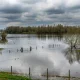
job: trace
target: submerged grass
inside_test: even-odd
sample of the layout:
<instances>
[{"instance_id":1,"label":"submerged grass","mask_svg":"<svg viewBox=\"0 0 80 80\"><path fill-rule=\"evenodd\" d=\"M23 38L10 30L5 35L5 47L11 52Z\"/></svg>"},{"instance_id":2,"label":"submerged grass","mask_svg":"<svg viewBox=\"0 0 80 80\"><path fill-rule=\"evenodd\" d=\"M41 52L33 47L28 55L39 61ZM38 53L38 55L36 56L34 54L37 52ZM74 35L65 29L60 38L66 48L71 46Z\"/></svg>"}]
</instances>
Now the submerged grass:
<instances>
[{"instance_id":1,"label":"submerged grass","mask_svg":"<svg viewBox=\"0 0 80 80\"><path fill-rule=\"evenodd\" d=\"M0 51L4 49L2 48L0 48Z\"/></svg>"},{"instance_id":2,"label":"submerged grass","mask_svg":"<svg viewBox=\"0 0 80 80\"><path fill-rule=\"evenodd\" d=\"M0 80L32 80L27 77L23 76L11 75L10 73L6 72L0 72Z\"/></svg>"},{"instance_id":3,"label":"submerged grass","mask_svg":"<svg viewBox=\"0 0 80 80\"><path fill-rule=\"evenodd\" d=\"M3 44L7 43L9 41L5 40L6 41L1 40L0 39L0 43Z\"/></svg>"},{"instance_id":4,"label":"submerged grass","mask_svg":"<svg viewBox=\"0 0 80 80\"><path fill-rule=\"evenodd\" d=\"M80 53L80 49L77 50L75 51Z\"/></svg>"}]
</instances>

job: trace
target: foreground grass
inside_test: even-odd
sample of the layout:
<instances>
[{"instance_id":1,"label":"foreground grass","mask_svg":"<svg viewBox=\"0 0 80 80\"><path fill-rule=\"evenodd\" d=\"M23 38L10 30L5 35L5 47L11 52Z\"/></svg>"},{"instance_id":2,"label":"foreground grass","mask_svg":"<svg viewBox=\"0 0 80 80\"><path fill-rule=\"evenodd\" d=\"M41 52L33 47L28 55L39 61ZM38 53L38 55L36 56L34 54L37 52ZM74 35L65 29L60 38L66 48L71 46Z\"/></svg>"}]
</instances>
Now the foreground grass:
<instances>
[{"instance_id":1,"label":"foreground grass","mask_svg":"<svg viewBox=\"0 0 80 80\"><path fill-rule=\"evenodd\" d=\"M32 80L24 76L18 76L9 74L11 73L5 72L0 72L0 80Z\"/></svg>"}]
</instances>

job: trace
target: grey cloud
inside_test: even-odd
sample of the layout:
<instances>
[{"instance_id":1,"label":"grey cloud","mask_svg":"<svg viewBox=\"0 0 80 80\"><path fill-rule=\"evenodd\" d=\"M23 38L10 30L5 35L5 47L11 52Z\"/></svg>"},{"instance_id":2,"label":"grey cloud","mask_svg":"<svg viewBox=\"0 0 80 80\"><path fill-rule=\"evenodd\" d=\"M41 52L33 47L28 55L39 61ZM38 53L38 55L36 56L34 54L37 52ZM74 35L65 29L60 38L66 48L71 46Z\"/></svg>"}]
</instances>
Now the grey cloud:
<instances>
[{"instance_id":1,"label":"grey cloud","mask_svg":"<svg viewBox=\"0 0 80 80\"><path fill-rule=\"evenodd\" d=\"M5 6L1 8L0 7L0 12L7 13L15 13L13 14L17 13L21 13L25 12L24 8L21 7L23 6L17 5L12 5L14 6L10 5L7 5Z\"/></svg>"},{"instance_id":2,"label":"grey cloud","mask_svg":"<svg viewBox=\"0 0 80 80\"><path fill-rule=\"evenodd\" d=\"M79 14L80 14L80 5L78 4L78 5L75 5L73 7L72 6L69 6L70 7L66 6L66 3L63 2L63 3L61 3L58 5L58 4L55 5L50 5L51 4L51 1L54 3L55 3L54 0L52 0L49 2L49 0L18 0L19 2L16 3L16 4L12 4L12 3L10 3L8 4L5 0L4 4L0 5L0 17L1 19L0 19L0 23L3 23L3 25L5 25L6 26L7 23L9 23L9 22L20 22L23 23L23 25L32 25L35 26L35 25L43 25L43 24L48 25L48 24L58 24L58 23L62 23L63 25L64 23L68 25L70 24L73 24L76 25L77 24L80 25L80 19L79 18L80 17ZM47 2L49 2L49 6ZM28 14L25 14L25 13L28 13ZM43 4L44 6L42 7ZM57 3L58 0L56 2ZM38 3L40 3L38 4ZM45 4L45 3L47 3ZM76 15L74 16L74 15ZM4 19L6 19L4 20ZM46 5L47 4L47 5ZM48 6L47 6L48 5ZM3 15L4 14L4 15ZM10 14L10 15L9 14ZM25 14L25 15L24 14ZM77 17L76 17L77 16ZM79 16L79 17L78 16ZM75 23L74 23L75 22Z\"/></svg>"},{"instance_id":3,"label":"grey cloud","mask_svg":"<svg viewBox=\"0 0 80 80\"><path fill-rule=\"evenodd\" d=\"M62 9L57 9L51 8L47 10L46 9L47 14L62 14L66 12Z\"/></svg>"},{"instance_id":4,"label":"grey cloud","mask_svg":"<svg viewBox=\"0 0 80 80\"><path fill-rule=\"evenodd\" d=\"M80 12L80 5L75 5L77 6L70 7L66 7L65 9L67 13L70 13L75 14L76 12L76 14Z\"/></svg>"},{"instance_id":5,"label":"grey cloud","mask_svg":"<svg viewBox=\"0 0 80 80\"><path fill-rule=\"evenodd\" d=\"M20 14L16 15L17 14L13 15L5 16L3 17L11 20L19 19L21 16Z\"/></svg>"},{"instance_id":6,"label":"grey cloud","mask_svg":"<svg viewBox=\"0 0 80 80\"><path fill-rule=\"evenodd\" d=\"M32 4L43 1L45 0L21 0L23 1L19 0L24 3Z\"/></svg>"},{"instance_id":7,"label":"grey cloud","mask_svg":"<svg viewBox=\"0 0 80 80\"><path fill-rule=\"evenodd\" d=\"M72 10L76 10L80 9L80 5L76 5L76 6L71 7L68 9Z\"/></svg>"},{"instance_id":8,"label":"grey cloud","mask_svg":"<svg viewBox=\"0 0 80 80\"><path fill-rule=\"evenodd\" d=\"M6 23L4 24L11 22L21 22L21 16L23 15L19 14L3 14L5 13L1 14L0 12L0 23Z\"/></svg>"},{"instance_id":9,"label":"grey cloud","mask_svg":"<svg viewBox=\"0 0 80 80\"><path fill-rule=\"evenodd\" d=\"M25 15L23 16L27 19L25 20L35 20L35 19L37 15L38 14L33 14L31 15Z\"/></svg>"}]
</instances>

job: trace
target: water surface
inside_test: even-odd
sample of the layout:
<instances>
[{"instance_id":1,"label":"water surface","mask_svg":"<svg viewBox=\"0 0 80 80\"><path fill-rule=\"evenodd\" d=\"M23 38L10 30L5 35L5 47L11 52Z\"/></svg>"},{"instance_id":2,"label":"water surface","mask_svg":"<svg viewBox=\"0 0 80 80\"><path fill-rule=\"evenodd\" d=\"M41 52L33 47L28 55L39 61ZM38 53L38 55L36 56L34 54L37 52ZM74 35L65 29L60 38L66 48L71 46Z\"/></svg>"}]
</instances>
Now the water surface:
<instances>
[{"instance_id":1,"label":"water surface","mask_svg":"<svg viewBox=\"0 0 80 80\"><path fill-rule=\"evenodd\" d=\"M39 35L40 36L36 35L30 35L12 34L10 36L10 33L7 37L8 41L8 43L4 44L0 44L0 48L4 48L1 50L0 51L0 71L10 71L10 66L14 67L13 68L13 71L16 72L22 73L25 74L25 73L28 74L29 68L30 66L31 70L31 75L34 76L41 77L41 75L45 75L46 73L47 67L49 70L49 74L52 75L58 75L67 76L68 74L69 68L71 71L71 76L79 77L80 75L80 56L79 52L76 52L75 50L71 52L71 51L68 44L66 42L65 36L46 35L41 35L43 36ZM20 51L21 47L23 48L23 52ZM30 47L32 48L30 52Z\"/></svg>"}]
</instances>

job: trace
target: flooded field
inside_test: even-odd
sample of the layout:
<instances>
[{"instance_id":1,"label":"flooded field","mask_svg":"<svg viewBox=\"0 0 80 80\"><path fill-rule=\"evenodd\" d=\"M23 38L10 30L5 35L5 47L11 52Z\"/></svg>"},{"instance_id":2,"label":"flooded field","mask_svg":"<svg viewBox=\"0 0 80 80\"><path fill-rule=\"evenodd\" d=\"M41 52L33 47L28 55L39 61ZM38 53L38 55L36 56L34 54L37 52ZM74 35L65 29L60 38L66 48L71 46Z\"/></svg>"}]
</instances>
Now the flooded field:
<instances>
[{"instance_id":1,"label":"flooded field","mask_svg":"<svg viewBox=\"0 0 80 80\"><path fill-rule=\"evenodd\" d=\"M27 75L29 72L29 66L31 71L31 76L38 77L42 77L42 75L46 75L47 67L48 69L50 77L51 76L57 75L62 76L68 76L68 72L70 69L71 73L71 76L74 77L80 77L80 52L79 50L75 50L75 49L71 51L71 50L67 41L68 38L72 38L71 37L67 35L68 36L62 35L64 36L60 35L61 36L55 35L41 35L43 36L39 35L40 36L36 35L28 35L24 34L26 35L16 34L8 34L7 38L8 42L9 43L4 44L0 44L0 71L10 71L11 65L13 69L13 72L22 73Z\"/></svg>"}]
</instances>

